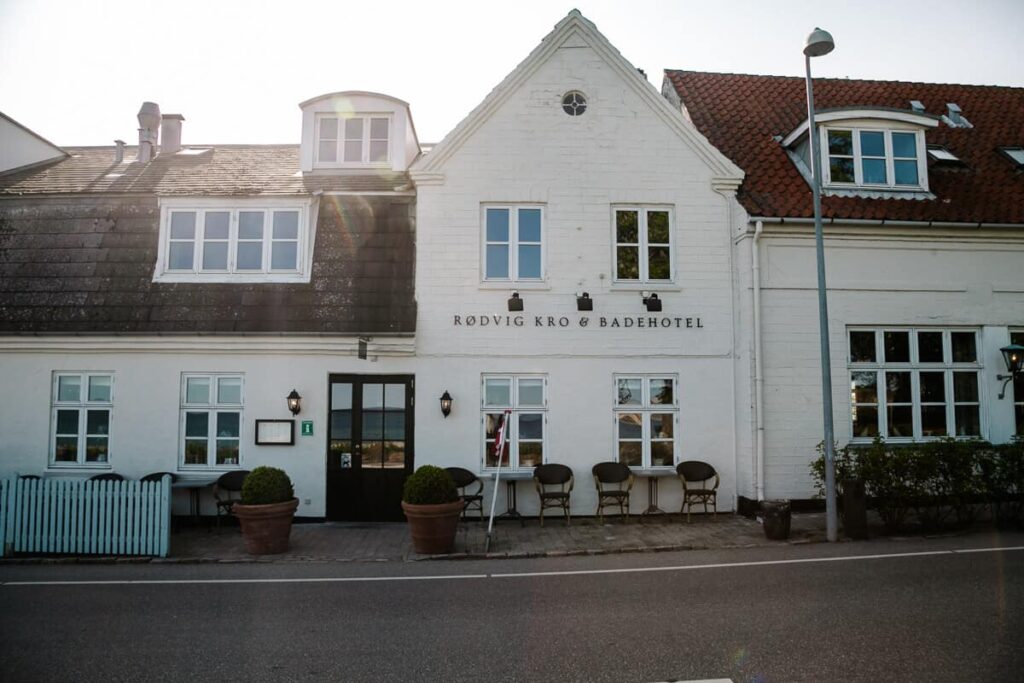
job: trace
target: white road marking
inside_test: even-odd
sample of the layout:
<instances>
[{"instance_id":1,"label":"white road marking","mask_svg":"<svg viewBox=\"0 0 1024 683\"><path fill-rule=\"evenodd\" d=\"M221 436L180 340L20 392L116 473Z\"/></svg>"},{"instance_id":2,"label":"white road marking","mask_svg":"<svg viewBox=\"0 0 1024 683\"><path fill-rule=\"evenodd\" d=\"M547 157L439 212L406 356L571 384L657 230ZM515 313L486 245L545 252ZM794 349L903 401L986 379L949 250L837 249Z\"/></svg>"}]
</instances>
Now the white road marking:
<instances>
[{"instance_id":1,"label":"white road marking","mask_svg":"<svg viewBox=\"0 0 1024 683\"><path fill-rule=\"evenodd\" d=\"M665 572L802 564L888 559L981 553L998 553L1024 550L1024 546L1000 546L995 547L844 556L687 565L581 570L571 570L483 574L399 576L293 578L225 579L164 579L142 580L78 580L56 581L16 581L0 582L0 586L78 586L101 585L178 585L201 584L282 584L411 581L456 580L499 578L503 579L518 578Z\"/></svg>"}]
</instances>

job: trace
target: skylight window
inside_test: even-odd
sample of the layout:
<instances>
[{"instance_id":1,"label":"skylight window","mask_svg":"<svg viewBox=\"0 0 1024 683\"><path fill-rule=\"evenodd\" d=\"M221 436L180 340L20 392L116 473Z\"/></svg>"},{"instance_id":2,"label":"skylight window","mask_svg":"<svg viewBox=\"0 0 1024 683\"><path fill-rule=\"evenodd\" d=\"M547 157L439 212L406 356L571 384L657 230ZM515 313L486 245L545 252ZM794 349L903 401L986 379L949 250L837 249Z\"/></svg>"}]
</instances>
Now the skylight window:
<instances>
[{"instance_id":1,"label":"skylight window","mask_svg":"<svg viewBox=\"0 0 1024 683\"><path fill-rule=\"evenodd\" d=\"M956 163L962 163L960 159L943 146L935 145L930 145L927 149L928 156L933 160L937 162Z\"/></svg>"},{"instance_id":2,"label":"skylight window","mask_svg":"<svg viewBox=\"0 0 1024 683\"><path fill-rule=\"evenodd\" d=\"M1018 169L1024 169L1024 147L1001 147L1000 151L1014 163Z\"/></svg>"}]
</instances>

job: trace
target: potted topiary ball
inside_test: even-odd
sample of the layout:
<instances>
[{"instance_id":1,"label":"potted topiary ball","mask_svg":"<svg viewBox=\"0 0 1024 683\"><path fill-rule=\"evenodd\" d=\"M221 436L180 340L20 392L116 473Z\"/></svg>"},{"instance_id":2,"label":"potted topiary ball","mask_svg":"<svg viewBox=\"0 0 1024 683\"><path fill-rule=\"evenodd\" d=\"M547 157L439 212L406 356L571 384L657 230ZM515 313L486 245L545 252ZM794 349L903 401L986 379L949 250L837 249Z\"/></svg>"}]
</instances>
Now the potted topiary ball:
<instances>
[{"instance_id":1,"label":"potted topiary ball","mask_svg":"<svg viewBox=\"0 0 1024 683\"><path fill-rule=\"evenodd\" d=\"M299 502L294 495L292 483L286 472L278 468L262 466L256 468L245 478L241 493L241 500L232 507L232 512L239 520L248 553L256 555L282 553L287 551L293 518Z\"/></svg>"},{"instance_id":2,"label":"potted topiary ball","mask_svg":"<svg viewBox=\"0 0 1024 683\"><path fill-rule=\"evenodd\" d=\"M425 465L419 468L406 480L403 491L402 507L409 522L414 549L418 554L438 554L451 552L454 546L458 522L463 506L455 485L449 474L440 467Z\"/></svg>"}]
</instances>

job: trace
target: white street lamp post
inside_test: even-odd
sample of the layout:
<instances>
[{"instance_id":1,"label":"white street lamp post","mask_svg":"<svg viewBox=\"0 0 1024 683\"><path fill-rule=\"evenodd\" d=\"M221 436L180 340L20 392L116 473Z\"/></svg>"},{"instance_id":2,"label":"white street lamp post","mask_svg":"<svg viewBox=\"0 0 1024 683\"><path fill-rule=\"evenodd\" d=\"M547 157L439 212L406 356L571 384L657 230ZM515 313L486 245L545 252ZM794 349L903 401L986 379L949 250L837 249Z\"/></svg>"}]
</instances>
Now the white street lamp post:
<instances>
[{"instance_id":1,"label":"white street lamp post","mask_svg":"<svg viewBox=\"0 0 1024 683\"><path fill-rule=\"evenodd\" d=\"M831 34L817 27L807 38L803 51L805 55L808 120L808 133L813 172L812 187L815 229L819 315L824 433L825 464L826 526L828 542L837 541L837 516L831 370L822 223L820 182L821 176L821 156L819 148L819 138L815 123L813 89L810 62L811 58L827 54L835 48Z\"/></svg>"}]
</instances>

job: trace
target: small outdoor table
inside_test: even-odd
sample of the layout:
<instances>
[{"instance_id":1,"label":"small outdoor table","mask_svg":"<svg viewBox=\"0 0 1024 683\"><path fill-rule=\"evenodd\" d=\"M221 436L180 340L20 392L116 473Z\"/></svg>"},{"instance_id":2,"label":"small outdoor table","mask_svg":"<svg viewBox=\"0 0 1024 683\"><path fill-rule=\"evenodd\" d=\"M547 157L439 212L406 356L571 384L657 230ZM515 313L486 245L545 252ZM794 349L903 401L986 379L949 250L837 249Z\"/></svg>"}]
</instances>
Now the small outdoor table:
<instances>
[{"instance_id":1,"label":"small outdoor table","mask_svg":"<svg viewBox=\"0 0 1024 683\"><path fill-rule=\"evenodd\" d=\"M171 485L172 489L188 489L190 496L190 515L193 521L198 520L200 509L200 494L202 489L209 487L216 483L220 477L219 473L217 476L204 475L186 478L182 475L175 481Z\"/></svg>"},{"instance_id":2,"label":"small outdoor table","mask_svg":"<svg viewBox=\"0 0 1024 683\"><path fill-rule=\"evenodd\" d=\"M648 486L648 496L649 504L647 508L642 512L642 516L657 514L666 514L666 511L662 509L658 506L658 491L660 479L666 477L673 477L677 476L675 470L671 468L654 468L640 469L630 469L635 476L647 478Z\"/></svg>"},{"instance_id":3,"label":"small outdoor table","mask_svg":"<svg viewBox=\"0 0 1024 683\"><path fill-rule=\"evenodd\" d=\"M504 482L506 486L506 497L507 507L506 511L496 517L496 520L505 519L518 519L523 527L525 522L522 516L517 509L517 482L525 480L532 480L533 476L532 471L502 471L500 474L500 480ZM492 481L496 475L492 472Z\"/></svg>"}]
</instances>

